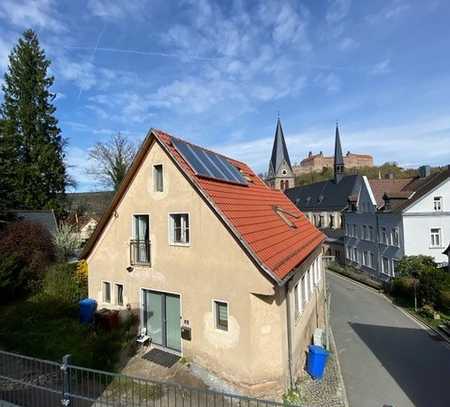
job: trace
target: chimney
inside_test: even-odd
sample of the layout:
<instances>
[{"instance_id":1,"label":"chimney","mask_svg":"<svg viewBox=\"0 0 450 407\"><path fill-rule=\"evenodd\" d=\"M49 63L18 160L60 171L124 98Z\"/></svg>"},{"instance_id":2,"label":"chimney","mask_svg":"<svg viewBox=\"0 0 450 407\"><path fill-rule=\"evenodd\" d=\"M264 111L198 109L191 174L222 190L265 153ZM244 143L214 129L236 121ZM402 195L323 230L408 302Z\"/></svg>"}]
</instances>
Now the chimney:
<instances>
[{"instance_id":1,"label":"chimney","mask_svg":"<svg viewBox=\"0 0 450 407\"><path fill-rule=\"evenodd\" d=\"M419 171L419 176L420 178L424 178L429 176L431 172L431 167L428 165L424 165L420 167L419 166L418 173Z\"/></svg>"}]
</instances>

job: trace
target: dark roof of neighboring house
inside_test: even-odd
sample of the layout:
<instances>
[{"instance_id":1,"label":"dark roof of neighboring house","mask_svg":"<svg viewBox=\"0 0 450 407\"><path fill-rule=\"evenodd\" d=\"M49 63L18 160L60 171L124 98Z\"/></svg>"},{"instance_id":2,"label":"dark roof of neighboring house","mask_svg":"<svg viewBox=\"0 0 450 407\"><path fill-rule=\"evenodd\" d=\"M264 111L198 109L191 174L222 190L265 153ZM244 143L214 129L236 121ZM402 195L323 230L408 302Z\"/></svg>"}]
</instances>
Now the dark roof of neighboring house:
<instances>
[{"instance_id":1,"label":"dark roof of neighboring house","mask_svg":"<svg viewBox=\"0 0 450 407\"><path fill-rule=\"evenodd\" d=\"M447 179L450 178L450 166L445 169L441 171L432 174L426 177L417 177L402 189L402 191L411 191L410 196L406 199L397 199L393 200L390 204L389 211L394 212L398 212L404 210L427 194Z\"/></svg>"},{"instance_id":2,"label":"dark roof of neighboring house","mask_svg":"<svg viewBox=\"0 0 450 407\"><path fill-rule=\"evenodd\" d=\"M67 204L66 208L68 212L72 212L77 209L81 210L83 214L97 218L101 217L104 212L109 206L112 200L114 195L114 191L101 191L97 192L88 192L68 193L66 194Z\"/></svg>"},{"instance_id":3,"label":"dark roof of neighboring house","mask_svg":"<svg viewBox=\"0 0 450 407\"><path fill-rule=\"evenodd\" d=\"M278 117L276 130L273 147L269 167L268 176L276 176L281 166L285 161L292 172L292 168L288 152L285 141L284 134L282 128L280 119Z\"/></svg>"},{"instance_id":4,"label":"dark roof of neighboring house","mask_svg":"<svg viewBox=\"0 0 450 407\"><path fill-rule=\"evenodd\" d=\"M382 207L384 204L383 196L386 194L394 194L403 190L404 186L405 187L413 181L413 178L406 178L402 179L370 179L368 180L374 196L377 206L378 207Z\"/></svg>"},{"instance_id":5,"label":"dark roof of neighboring house","mask_svg":"<svg viewBox=\"0 0 450 407\"><path fill-rule=\"evenodd\" d=\"M338 184L333 180L329 180L315 183L308 185L296 187L286 190L285 193L298 208L303 211L340 211L345 209L348 205L348 200L350 196L358 195L360 191L363 180L361 175L350 175L344 176Z\"/></svg>"},{"instance_id":6,"label":"dark roof of neighboring house","mask_svg":"<svg viewBox=\"0 0 450 407\"><path fill-rule=\"evenodd\" d=\"M15 214L18 220L36 223L42 225L46 229L53 235L55 235L58 229L56 218L53 210L13 210L9 211Z\"/></svg>"},{"instance_id":7,"label":"dark roof of neighboring house","mask_svg":"<svg viewBox=\"0 0 450 407\"><path fill-rule=\"evenodd\" d=\"M303 262L324 240L325 236L309 222L303 213L298 210L282 192L270 188L244 163L225 157L228 162L237 168L248 182L246 185L233 184L210 178L205 178L195 173L192 168L179 152L172 141L177 139L160 130L152 129L139 150L125 178L121 184L110 206L103 216L82 253L83 258L87 257L97 241L119 202L124 195L152 145L155 141L164 149L180 171L222 221L241 246L260 268L276 282L281 284L295 268Z\"/></svg>"}]
</instances>

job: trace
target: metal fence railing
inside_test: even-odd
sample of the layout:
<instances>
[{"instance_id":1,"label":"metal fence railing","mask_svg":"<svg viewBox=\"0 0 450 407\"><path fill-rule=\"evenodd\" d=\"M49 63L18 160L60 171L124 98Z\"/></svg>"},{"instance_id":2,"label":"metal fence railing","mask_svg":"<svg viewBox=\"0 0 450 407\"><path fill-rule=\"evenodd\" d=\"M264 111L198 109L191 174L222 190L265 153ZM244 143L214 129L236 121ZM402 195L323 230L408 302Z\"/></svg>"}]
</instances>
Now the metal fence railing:
<instances>
[{"instance_id":1,"label":"metal fence railing","mask_svg":"<svg viewBox=\"0 0 450 407\"><path fill-rule=\"evenodd\" d=\"M69 364L69 356L64 357L62 363L58 363L29 357L0 350L0 407L3 400L17 406L34 407L70 406L79 407L106 407L110 406L119 407L125 406L136 407L278 407L286 405L278 402L259 399L168 383L144 379L130 376L85 368Z\"/></svg>"}]
</instances>

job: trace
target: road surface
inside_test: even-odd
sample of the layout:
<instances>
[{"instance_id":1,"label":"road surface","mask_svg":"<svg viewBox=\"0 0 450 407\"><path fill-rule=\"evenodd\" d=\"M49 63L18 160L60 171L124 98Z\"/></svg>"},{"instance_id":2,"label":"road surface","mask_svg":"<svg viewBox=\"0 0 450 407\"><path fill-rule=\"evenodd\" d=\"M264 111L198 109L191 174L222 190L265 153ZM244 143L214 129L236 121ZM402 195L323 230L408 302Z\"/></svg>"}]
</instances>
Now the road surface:
<instances>
[{"instance_id":1,"label":"road surface","mask_svg":"<svg viewBox=\"0 0 450 407\"><path fill-rule=\"evenodd\" d=\"M432 407L450 406L450 345L441 340L439 336L430 333L395 307L380 294L355 284L348 280L335 274L328 272L327 277L331 295L331 314L330 319L339 355L340 362L349 401L350 407L380 407L384 406L403 407L415 406Z\"/></svg>"}]
</instances>

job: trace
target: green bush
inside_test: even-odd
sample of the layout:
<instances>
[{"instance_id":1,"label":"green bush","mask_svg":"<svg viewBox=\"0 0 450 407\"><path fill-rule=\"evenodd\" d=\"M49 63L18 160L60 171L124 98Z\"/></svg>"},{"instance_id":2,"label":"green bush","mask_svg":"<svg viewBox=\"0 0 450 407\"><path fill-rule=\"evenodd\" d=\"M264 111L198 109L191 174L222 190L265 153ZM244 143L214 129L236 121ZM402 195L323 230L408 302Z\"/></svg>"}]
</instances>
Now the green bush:
<instances>
[{"instance_id":1,"label":"green bush","mask_svg":"<svg viewBox=\"0 0 450 407\"><path fill-rule=\"evenodd\" d=\"M6 302L14 298L24 285L25 286L27 270L24 264L19 257L13 254L6 254L0 257L0 297L2 302Z\"/></svg>"},{"instance_id":2,"label":"green bush","mask_svg":"<svg viewBox=\"0 0 450 407\"><path fill-rule=\"evenodd\" d=\"M449 289L439 290L438 302L437 303L437 308L447 315L450 315L450 291Z\"/></svg>"},{"instance_id":3,"label":"green bush","mask_svg":"<svg viewBox=\"0 0 450 407\"><path fill-rule=\"evenodd\" d=\"M436 271L437 267L432 257L428 256L418 255L420 256L406 256L401 259L398 263L396 267L396 276L407 276L418 275L423 272L432 271Z\"/></svg>"},{"instance_id":4,"label":"green bush","mask_svg":"<svg viewBox=\"0 0 450 407\"><path fill-rule=\"evenodd\" d=\"M414 299L414 278L408 276L399 277L395 278L392 282L391 291L392 296L397 298L408 299Z\"/></svg>"},{"instance_id":5,"label":"green bush","mask_svg":"<svg viewBox=\"0 0 450 407\"><path fill-rule=\"evenodd\" d=\"M85 286L80 284L80 282L75 275L75 264L61 263L50 267L47 272L44 279L41 295L58 300L63 303L74 303L85 297L87 293Z\"/></svg>"},{"instance_id":6,"label":"green bush","mask_svg":"<svg viewBox=\"0 0 450 407\"><path fill-rule=\"evenodd\" d=\"M431 319L435 318L434 317L435 312L432 306L430 305L425 305L419 309L419 314L426 318Z\"/></svg>"},{"instance_id":7,"label":"green bush","mask_svg":"<svg viewBox=\"0 0 450 407\"><path fill-rule=\"evenodd\" d=\"M418 296L422 305L429 304L434 306L438 304L439 296L439 292L444 289L450 289L450 274L444 271L436 269L437 270L425 271L420 273L419 277Z\"/></svg>"}]
</instances>

